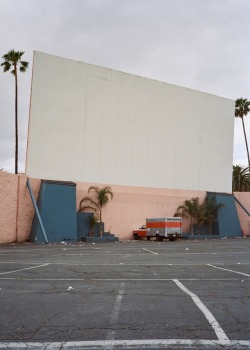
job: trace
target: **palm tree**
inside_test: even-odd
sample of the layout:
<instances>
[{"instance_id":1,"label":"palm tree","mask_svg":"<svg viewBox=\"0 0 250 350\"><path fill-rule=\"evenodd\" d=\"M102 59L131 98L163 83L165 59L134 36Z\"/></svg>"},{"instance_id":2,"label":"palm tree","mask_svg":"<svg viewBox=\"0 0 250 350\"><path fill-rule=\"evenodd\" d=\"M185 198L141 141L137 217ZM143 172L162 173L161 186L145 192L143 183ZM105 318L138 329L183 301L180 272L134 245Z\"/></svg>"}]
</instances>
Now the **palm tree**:
<instances>
[{"instance_id":1,"label":"palm tree","mask_svg":"<svg viewBox=\"0 0 250 350\"><path fill-rule=\"evenodd\" d=\"M92 237L94 236L94 229L99 220L97 216L95 215L89 215L89 221L90 231L89 236Z\"/></svg>"},{"instance_id":2,"label":"palm tree","mask_svg":"<svg viewBox=\"0 0 250 350\"><path fill-rule=\"evenodd\" d=\"M193 237L193 220L194 218L197 222L199 221L200 211L200 206L199 199L198 197L194 198L194 197L190 200L185 200L184 205L179 206L174 216L179 216L188 218L189 217L190 218L191 234Z\"/></svg>"},{"instance_id":3,"label":"palm tree","mask_svg":"<svg viewBox=\"0 0 250 350\"><path fill-rule=\"evenodd\" d=\"M11 71L15 78L15 174L19 173L18 172L18 77L17 73L19 69L20 72L25 72L28 67L29 63L21 60L22 56L24 52L15 51L11 49L8 53L1 57L5 60L1 65L2 67L3 65L3 71L6 72Z\"/></svg>"},{"instance_id":4,"label":"palm tree","mask_svg":"<svg viewBox=\"0 0 250 350\"><path fill-rule=\"evenodd\" d=\"M245 139L247 153L248 159L248 166L250 171L250 161L248 145L247 140L245 128L244 121L244 116L248 116L247 115L250 110L250 101L249 101L246 99L240 98L235 101L235 117L240 117L242 121L243 130Z\"/></svg>"},{"instance_id":5,"label":"palm tree","mask_svg":"<svg viewBox=\"0 0 250 350\"><path fill-rule=\"evenodd\" d=\"M250 182L249 167L247 167L245 168L239 165L233 165L232 187L232 192L246 192L250 191Z\"/></svg>"},{"instance_id":6,"label":"palm tree","mask_svg":"<svg viewBox=\"0 0 250 350\"><path fill-rule=\"evenodd\" d=\"M210 198L207 197L204 202L203 205L203 223L209 225L209 233L211 236L212 232L212 225L216 217L217 213L217 212L220 208L224 207L224 204L220 203L216 204L215 198L214 197Z\"/></svg>"},{"instance_id":7,"label":"palm tree","mask_svg":"<svg viewBox=\"0 0 250 350\"><path fill-rule=\"evenodd\" d=\"M90 186L88 190L88 193L93 193L93 197L89 196L86 196L81 199L79 206L79 212L89 210L93 211L98 213L98 216L100 224L100 237L102 237L102 210L108 203L110 198L113 199L113 194L112 190L110 186L107 186L100 188L97 186Z\"/></svg>"}]
</instances>

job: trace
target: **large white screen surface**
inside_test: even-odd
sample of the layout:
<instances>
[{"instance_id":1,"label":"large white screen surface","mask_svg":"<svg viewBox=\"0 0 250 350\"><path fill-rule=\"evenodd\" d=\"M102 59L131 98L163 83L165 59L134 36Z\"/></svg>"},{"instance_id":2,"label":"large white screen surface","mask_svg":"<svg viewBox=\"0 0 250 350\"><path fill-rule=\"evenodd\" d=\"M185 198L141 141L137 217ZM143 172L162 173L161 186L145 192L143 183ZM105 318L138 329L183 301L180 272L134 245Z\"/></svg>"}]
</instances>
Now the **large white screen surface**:
<instances>
[{"instance_id":1,"label":"large white screen surface","mask_svg":"<svg viewBox=\"0 0 250 350\"><path fill-rule=\"evenodd\" d=\"M26 174L32 177L56 180L66 180L83 182L177 189L227 192L231 191L233 152L234 101L206 93L193 90L85 63L58 57L35 51L34 57L26 169Z\"/></svg>"}]
</instances>

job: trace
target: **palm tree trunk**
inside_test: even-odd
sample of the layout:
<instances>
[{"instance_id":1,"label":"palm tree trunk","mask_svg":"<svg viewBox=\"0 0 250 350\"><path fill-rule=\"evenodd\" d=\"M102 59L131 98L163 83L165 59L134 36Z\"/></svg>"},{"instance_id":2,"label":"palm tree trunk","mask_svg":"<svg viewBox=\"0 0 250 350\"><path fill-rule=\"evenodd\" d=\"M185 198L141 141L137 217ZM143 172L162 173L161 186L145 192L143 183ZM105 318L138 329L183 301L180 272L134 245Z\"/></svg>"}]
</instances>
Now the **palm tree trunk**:
<instances>
[{"instance_id":1,"label":"palm tree trunk","mask_svg":"<svg viewBox=\"0 0 250 350\"><path fill-rule=\"evenodd\" d=\"M247 153L248 159L249 173L250 171L250 161L249 152L247 139L246 134L244 122L243 117L241 118L242 120L242 122L244 134L246 146Z\"/></svg>"},{"instance_id":2,"label":"palm tree trunk","mask_svg":"<svg viewBox=\"0 0 250 350\"><path fill-rule=\"evenodd\" d=\"M101 238L103 234L102 229L102 213L101 209L99 214L100 218L100 236Z\"/></svg>"},{"instance_id":3,"label":"palm tree trunk","mask_svg":"<svg viewBox=\"0 0 250 350\"><path fill-rule=\"evenodd\" d=\"M15 174L18 174L18 90L17 75L17 71L15 71Z\"/></svg>"},{"instance_id":4,"label":"palm tree trunk","mask_svg":"<svg viewBox=\"0 0 250 350\"><path fill-rule=\"evenodd\" d=\"M193 225L192 216L191 219L191 236L193 236Z\"/></svg>"}]
</instances>

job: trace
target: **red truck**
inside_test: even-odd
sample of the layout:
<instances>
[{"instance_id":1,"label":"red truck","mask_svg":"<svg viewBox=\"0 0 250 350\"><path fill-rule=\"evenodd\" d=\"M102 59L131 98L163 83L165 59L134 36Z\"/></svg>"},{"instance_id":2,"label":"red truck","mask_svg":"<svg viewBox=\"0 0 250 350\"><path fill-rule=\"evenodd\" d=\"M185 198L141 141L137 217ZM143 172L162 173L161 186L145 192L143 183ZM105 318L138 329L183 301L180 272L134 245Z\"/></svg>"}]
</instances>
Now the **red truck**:
<instances>
[{"instance_id":1,"label":"red truck","mask_svg":"<svg viewBox=\"0 0 250 350\"><path fill-rule=\"evenodd\" d=\"M146 238L146 225L141 226L138 230L134 230L133 232L133 236L135 240L142 239L142 238Z\"/></svg>"}]
</instances>

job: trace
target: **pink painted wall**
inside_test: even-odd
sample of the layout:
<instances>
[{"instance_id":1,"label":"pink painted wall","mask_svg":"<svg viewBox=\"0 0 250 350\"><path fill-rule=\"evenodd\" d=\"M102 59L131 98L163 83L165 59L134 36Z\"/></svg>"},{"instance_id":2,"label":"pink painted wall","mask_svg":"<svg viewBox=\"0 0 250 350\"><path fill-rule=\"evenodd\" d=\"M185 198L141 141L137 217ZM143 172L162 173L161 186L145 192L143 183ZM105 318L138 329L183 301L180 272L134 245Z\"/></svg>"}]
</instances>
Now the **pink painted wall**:
<instances>
[{"instance_id":1,"label":"pink painted wall","mask_svg":"<svg viewBox=\"0 0 250 350\"><path fill-rule=\"evenodd\" d=\"M26 175L16 175L4 172L0 172L0 243L9 243L18 241L19 242L27 241L29 237L34 214L34 210L26 183L27 179ZM37 198L39 191L41 181L38 179L30 179L35 198Z\"/></svg>"},{"instance_id":2,"label":"pink painted wall","mask_svg":"<svg viewBox=\"0 0 250 350\"><path fill-rule=\"evenodd\" d=\"M103 211L103 219L105 223L105 230L115 234L122 240L132 238L132 231L145 223L146 218L153 217L157 217L172 216L179 205L183 204L184 200L194 197L199 197L201 202L205 197L207 192L199 191L187 191L137 187L125 186L111 185L114 195L114 199L108 203L107 207ZM34 209L26 183L27 179L26 175L16 175L8 173L0 172L0 243L22 242L28 240L29 238L34 213ZM237 204L237 208L242 229L245 235L250 235L250 219ZM77 208L82 197L87 194L88 187L95 184L83 183L77 183ZM246 193L238 192L234 194L250 213L250 192ZM31 184L36 200L39 193L41 179L30 179ZM189 231L189 220L183 219L183 232Z\"/></svg>"},{"instance_id":3,"label":"pink painted wall","mask_svg":"<svg viewBox=\"0 0 250 350\"><path fill-rule=\"evenodd\" d=\"M105 230L108 232L111 226L110 232L115 234L121 239L131 239L133 230L138 228L142 225L146 223L146 218L173 216L178 206L183 204L184 201L193 197L199 197L201 202L205 197L207 192L199 191L169 190L165 189L149 188L111 185L114 195L114 199L110 201L103 211L103 220L105 223ZM77 183L77 210L79 207L79 203L82 197L86 195L88 188L93 184L81 183ZM183 220L183 231L185 232L189 231L189 220Z\"/></svg>"},{"instance_id":4,"label":"pink painted wall","mask_svg":"<svg viewBox=\"0 0 250 350\"><path fill-rule=\"evenodd\" d=\"M31 199L29 191L26 184L27 182L27 176L19 176L19 191L18 214L18 241L22 242L28 240L30 235L31 228L32 222L34 215L34 208ZM30 183L35 197L37 200L39 192L41 181L40 179L30 179Z\"/></svg>"},{"instance_id":5,"label":"pink painted wall","mask_svg":"<svg viewBox=\"0 0 250 350\"><path fill-rule=\"evenodd\" d=\"M17 235L16 225L17 215L17 195L18 177L12 174L0 172L0 243L3 243L16 241Z\"/></svg>"},{"instance_id":6,"label":"pink painted wall","mask_svg":"<svg viewBox=\"0 0 250 350\"><path fill-rule=\"evenodd\" d=\"M250 236L250 218L247 214L240 206L241 205L236 204L236 206L238 213L239 218L241 226L242 232L244 236ZM250 192L235 192L234 194L235 196L244 207L245 207L248 212L250 212Z\"/></svg>"}]
</instances>

